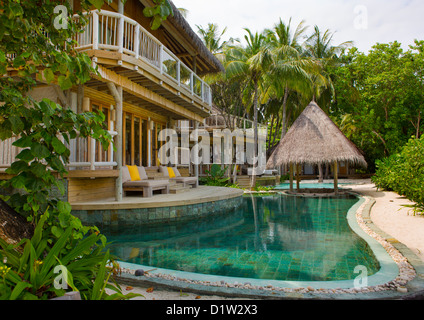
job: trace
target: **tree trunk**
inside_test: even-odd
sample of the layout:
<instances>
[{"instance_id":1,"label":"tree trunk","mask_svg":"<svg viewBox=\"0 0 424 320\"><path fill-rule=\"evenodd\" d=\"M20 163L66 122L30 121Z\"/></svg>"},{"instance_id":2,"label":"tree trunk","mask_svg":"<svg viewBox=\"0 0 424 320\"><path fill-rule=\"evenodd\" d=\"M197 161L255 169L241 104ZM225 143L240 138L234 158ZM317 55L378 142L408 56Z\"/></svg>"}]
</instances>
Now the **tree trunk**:
<instances>
[{"instance_id":1,"label":"tree trunk","mask_svg":"<svg viewBox=\"0 0 424 320\"><path fill-rule=\"evenodd\" d=\"M7 203L0 199L0 238L12 245L17 244L24 238L30 239L32 237L34 229L32 224L28 223L25 218L12 209Z\"/></svg>"},{"instance_id":2,"label":"tree trunk","mask_svg":"<svg viewBox=\"0 0 424 320\"><path fill-rule=\"evenodd\" d=\"M282 125L281 140L283 139L286 133L287 129L287 104L288 94L289 92L288 87L286 87L283 101L283 110L282 121Z\"/></svg>"},{"instance_id":3,"label":"tree trunk","mask_svg":"<svg viewBox=\"0 0 424 320\"><path fill-rule=\"evenodd\" d=\"M251 191L256 185L256 170L258 158L258 153L257 149L258 141L258 107L257 109L258 101L258 84L256 80L254 90L254 101L253 105L254 109L254 135L253 156L254 156L253 163L253 167L251 181Z\"/></svg>"}]
</instances>

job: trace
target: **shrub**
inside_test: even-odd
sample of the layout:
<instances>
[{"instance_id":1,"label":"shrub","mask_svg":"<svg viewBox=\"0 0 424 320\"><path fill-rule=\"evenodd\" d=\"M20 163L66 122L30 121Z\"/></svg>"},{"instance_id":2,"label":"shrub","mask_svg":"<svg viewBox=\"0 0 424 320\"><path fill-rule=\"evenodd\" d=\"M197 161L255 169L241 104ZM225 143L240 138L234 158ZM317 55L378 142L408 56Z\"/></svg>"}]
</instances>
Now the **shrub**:
<instances>
[{"instance_id":1,"label":"shrub","mask_svg":"<svg viewBox=\"0 0 424 320\"><path fill-rule=\"evenodd\" d=\"M79 292L83 300L94 300L131 299L135 294L122 294L119 285L111 283L113 276L117 271L117 265L113 261L108 251L105 251L106 239L95 227L85 227L77 226L78 219L74 218L72 223L65 228L57 237L50 232L48 212L41 216L31 239L23 239L19 245L10 245L0 238L0 300L44 300L63 296L67 289ZM113 290L115 294L107 294L106 289Z\"/></svg>"},{"instance_id":2,"label":"shrub","mask_svg":"<svg viewBox=\"0 0 424 320\"><path fill-rule=\"evenodd\" d=\"M403 196L416 203L416 206L413 206L416 212L424 212L424 136L419 139L413 138L403 147L400 153L391 156L383 160L376 162L377 169L376 174L372 179L376 186L381 189L394 191Z\"/></svg>"}]
</instances>

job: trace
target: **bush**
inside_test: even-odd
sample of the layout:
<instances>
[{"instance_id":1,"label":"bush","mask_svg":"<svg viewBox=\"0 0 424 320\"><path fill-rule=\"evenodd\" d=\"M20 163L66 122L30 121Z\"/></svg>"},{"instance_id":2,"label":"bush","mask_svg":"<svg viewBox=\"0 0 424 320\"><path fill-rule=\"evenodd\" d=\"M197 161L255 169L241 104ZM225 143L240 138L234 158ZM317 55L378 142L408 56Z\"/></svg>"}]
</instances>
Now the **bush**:
<instances>
[{"instance_id":1,"label":"bush","mask_svg":"<svg viewBox=\"0 0 424 320\"><path fill-rule=\"evenodd\" d=\"M135 294L123 295L119 286L111 283L113 277L119 270L117 265L106 249L106 238L98 232L97 228L78 226L79 222L74 216L72 223L60 232L56 230L55 235L50 232L49 219L49 213L41 216L31 239L23 239L19 245L10 245L0 238L0 300L44 300L62 296L68 291L79 291L82 300L100 300L127 299L134 298ZM106 289L113 290L114 294L107 294ZM57 229L57 225L52 227Z\"/></svg>"},{"instance_id":2,"label":"bush","mask_svg":"<svg viewBox=\"0 0 424 320\"><path fill-rule=\"evenodd\" d=\"M419 139L413 138L404 146L399 154L393 155L383 160L376 162L377 170L375 175L372 180L378 188L397 192L397 193L406 197L417 204L413 206L416 211L424 212L424 136Z\"/></svg>"},{"instance_id":3,"label":"bush","mask_svg":"<svg viewBox=\"0 0 424 320\"><path fill-rule=\"evenodd\" d=\"M205 171L207 173L207 177L203 177L199 180L204 184L210 186L222 186L224 187L229 185L230 183L230 178L225 176L228 167L221 168L221 166L217 164L212 164L210 171L209 170L205 170Z\"/></svg>"}]
</instances>

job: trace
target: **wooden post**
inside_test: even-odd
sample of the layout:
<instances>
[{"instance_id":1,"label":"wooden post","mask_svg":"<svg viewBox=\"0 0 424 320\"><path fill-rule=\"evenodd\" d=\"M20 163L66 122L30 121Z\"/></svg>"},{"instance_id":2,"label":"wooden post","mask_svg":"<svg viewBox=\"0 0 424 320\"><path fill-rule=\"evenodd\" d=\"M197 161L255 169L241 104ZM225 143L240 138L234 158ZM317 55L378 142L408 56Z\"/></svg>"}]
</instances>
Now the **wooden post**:
<instances>
[{"instance_id":1,"label":"wooden post","mask_svg":"<svg viewBox=\"0 0 424 320\"><path fill-rule=\"evenodd\" d=\"M296 186L298 193L300 189L300 164L296 164Z\"/></svg>"},{"instance_id":2,"label":"wooden post","mask_svg":"<svg viewBox=\"0 0 424 320\"><path fill-rule=\"evenodd\" d=\"M334 191L337 196L338 194L338 162L336 161L335 160L333 169L334 183Z\"/></svg>"},{"instance_id":3,"label":"wooden post","mask_svg":"<svg viewBox=\"0 0 424 320\"><path fill-rule=\"evenodd\" d=\"M134 37L135 37L134 41L134 45L135 57L137 59L139 58L140 36L140 26L138 23L135 27L135 33Z\"/></svg>"},{"instance_id":4,"label":"wooden post","mask_svg":"<svg viewBox=\"0 0 424 320\"><path fill-rule=\"evenodd\" d=\"M149 116L147 124L147 156L148 160L147 162L149 167L152 165L151 162L152 157L151 152L152 145L151 142L151 132L152 122Z\"/></svg>"},{"instance_id":5,"label":"wooden post","mask_svg":"<svg viewBox=\"0 0 424 320\"><path fill-rule=\"evenodd\" d=\"M98 37L99 33L99 18L97 10L92 12L93 16L92 19L93 19L93 23L92 30L93 34L92 35L92 42L93 50L97 50L98 49L99 41Z\"/></svg>"},{"instance_id":6,"label":"wooden post","mask_svg":"<svg viewBox=\"0 0 424 320\"><path fill-rule=\"evenodd\" d=\"M290 187L290 191L293 192L293 179L294 167L293 163L290 163L289 171Z\"/></svg>"},{"instance_id":7,"label":"wooden post","mask_svg":"<svg viewBox=\"0 0 424 320\"><path fill-rule=\"evenodd\" d=\"M119 175L116 180L115 193L115 197L118 202L122 201L123 194L122 183L122 176L123 154L123 100L123 91L121 86L116 87L114 83L108 81L108 87L111 93L114 98L116 105L116 129L117 135L115 136L116 154L116 158L117 168Z\"/></svg>"},{"instance_id":8,"label":"wooden post","mask_svg":"<svg viewBox=\"0 0 424 320\"><path fill-rule=\"evenodd\" d=\"M197 179L199 176L199 164L194 164L194 174ZM194 128L197 132L199 125L200 124L196 121L194 121ZM197 143L197 142L198 141L194 142Z\"/></svg>"},{"instance_id":9,"label":"wooden post","mask_svg":"<svg viewBox=\"0 0 424 320\"><path fill-rule=\"evenodd\" d=\"M123 53L124 39L124 26L125 22L124 19L124 15L121 15L119 19L117 40L118 44L118 51L119 53Z\"/></svg>"}]
</instances>

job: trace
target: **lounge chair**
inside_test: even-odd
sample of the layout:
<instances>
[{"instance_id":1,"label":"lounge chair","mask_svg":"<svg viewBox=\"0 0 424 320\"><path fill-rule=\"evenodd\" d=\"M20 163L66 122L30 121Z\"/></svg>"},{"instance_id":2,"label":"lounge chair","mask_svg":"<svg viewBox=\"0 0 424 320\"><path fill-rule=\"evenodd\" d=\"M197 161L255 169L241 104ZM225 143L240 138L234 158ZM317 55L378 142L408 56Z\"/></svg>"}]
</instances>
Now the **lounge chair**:
<instances>
[{"instance_id":1,"label":"lounge chair","mask_svg":"<svg viewBox=\"0 0 424 320\"><path fill-rule=\"evenodd\" d=\"M168 179L160 180L149 180L143 167L137 167L139 174L141 180L137 180L133 181L130 174L129 170L127 166L123 166L122 169L123 178L122 176L123 190L124 192L131 191L143 191L143 197L153 197L153 191L158 190L162 190L161 193L164 194L168 194L170 184Z\"/></svg>"},{"instance_id":2,"label":"lounge chair","mask_svg":"<svg viewBox=\"0 0 424 320\"><path fill-rule=\"evenodd\" d=\"M170 181L174 181L178 183L182 183L184 187L190 185L194 188L198 187L198 178L196 177L182 177L180 173L176 167L172 167L172 169L175 175L175 177L170 177L169 173L168 168L164 166L160 166L159 170L163 173L164 177L170 180Z\"/></svg>"}]
</instances>

